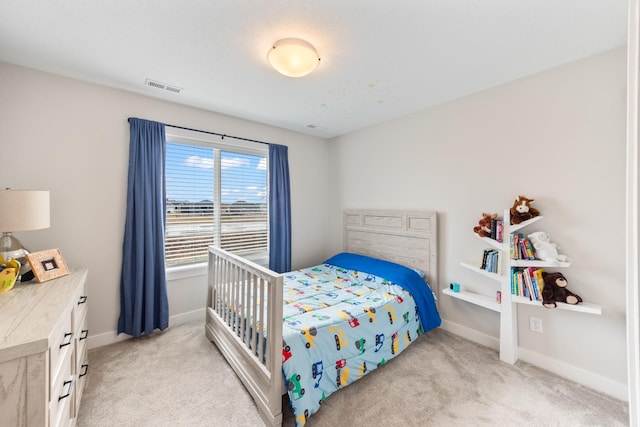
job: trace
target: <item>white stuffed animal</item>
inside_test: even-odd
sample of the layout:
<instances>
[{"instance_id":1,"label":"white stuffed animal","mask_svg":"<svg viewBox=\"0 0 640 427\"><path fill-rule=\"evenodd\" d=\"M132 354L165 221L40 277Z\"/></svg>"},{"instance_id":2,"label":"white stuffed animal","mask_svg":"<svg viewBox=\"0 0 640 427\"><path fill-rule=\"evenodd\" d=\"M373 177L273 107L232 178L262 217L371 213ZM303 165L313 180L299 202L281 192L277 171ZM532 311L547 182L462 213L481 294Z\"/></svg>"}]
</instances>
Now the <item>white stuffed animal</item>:
<instances>
[{"instance_id":1,"label":"white stuffed animal","mask_svg":"<svg viewBox=\"0 0 640 427\"><path fill-rule=\"evenodd\" d=\"M535 250L535 255L537 259L549 262L566 261L567 259L566 255L560 255L558 252L558 246L554 243L550 243L550 234L540 231L527 235Z\"/></svg>"}]
</instances>

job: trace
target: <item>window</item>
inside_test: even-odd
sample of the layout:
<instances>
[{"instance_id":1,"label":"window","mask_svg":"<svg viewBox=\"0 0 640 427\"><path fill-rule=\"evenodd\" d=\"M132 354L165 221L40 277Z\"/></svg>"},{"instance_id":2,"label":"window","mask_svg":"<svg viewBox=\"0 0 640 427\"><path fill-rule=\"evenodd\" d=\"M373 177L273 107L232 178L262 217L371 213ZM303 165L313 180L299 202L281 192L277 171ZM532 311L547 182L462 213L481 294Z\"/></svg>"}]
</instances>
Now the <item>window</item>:
<instances>
[{"instance_id":1,"label":"window","mask_svg":"<svg viewBox=\"0 0 640 427\"><path fill-rule=\"evenodd\" d=\"M268 216L267 193L267 166L268 146L260 143L212 141L215 137L205 134L191 132L189 137L185 137L186 130L175 134L167 129L166 162L166 194L167 223L165 235L165 254L167 267L207 262L208 256L207 247L212 244L263 265L268 265Z\"/></svg>"}]
</instances>

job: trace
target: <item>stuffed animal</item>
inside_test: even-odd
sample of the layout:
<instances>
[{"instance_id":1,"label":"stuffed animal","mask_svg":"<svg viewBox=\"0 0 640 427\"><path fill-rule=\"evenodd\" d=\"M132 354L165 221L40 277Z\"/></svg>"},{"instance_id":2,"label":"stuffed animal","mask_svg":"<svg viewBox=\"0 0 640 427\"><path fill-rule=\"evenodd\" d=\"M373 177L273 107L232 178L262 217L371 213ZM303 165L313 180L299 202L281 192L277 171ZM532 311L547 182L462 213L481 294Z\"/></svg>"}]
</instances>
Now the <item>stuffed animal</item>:
<instances>
[{"instance_id":1,"label":"stuffed animal","mask_svg":"<svg viewBox=\"0 0 640 427\"><path fill-rule=\"evenodd\" d=\"M540 215L540 211L535 208L531 207L531 203L533 203L535 199L530 199L524 196L519 195L510 209L510 224L512 225L521 223L532 218Z\"/></svg>"},{"instance_id":2,"label":"stuffed animal","mask_svg":"<svg viewBox=\"0 0 640 427\"><path fill-rule=\"evenodd\" d=\"M493 214L482 213L482 218L479 220L478 225L473 228L473 231L481 237L491 237L491 224L493 219L497 218L497 213Z\"/></svg>"},{"instance_id":3,"label":"stuffed animal","mask_svg":"<svg viewBox=\"0 0 640 427\"><path fill-rule=\"evenodd\" d=\"M540 231L529 234L528 237L535 250L535 257L537 259L549 262L567 261L567 256L558 254L558 246L554 243L550 243L550 236L547 232Z\"/></svg>"},{"instance_id":4,"label":"stuffed animal","mask_svg":"<svg viewBox=\"0 0 640 427\"><path fill-rule=\"evenodd\" d=\"M583 301L581 297L567 289L567 281L563 274L559 272L544 272L543 270L542 275L544 284L542 291L543 305L547 308L553 308L557 307L556 302L562 302L568 304L574 305Z\"/></svg>"}]
</instances>

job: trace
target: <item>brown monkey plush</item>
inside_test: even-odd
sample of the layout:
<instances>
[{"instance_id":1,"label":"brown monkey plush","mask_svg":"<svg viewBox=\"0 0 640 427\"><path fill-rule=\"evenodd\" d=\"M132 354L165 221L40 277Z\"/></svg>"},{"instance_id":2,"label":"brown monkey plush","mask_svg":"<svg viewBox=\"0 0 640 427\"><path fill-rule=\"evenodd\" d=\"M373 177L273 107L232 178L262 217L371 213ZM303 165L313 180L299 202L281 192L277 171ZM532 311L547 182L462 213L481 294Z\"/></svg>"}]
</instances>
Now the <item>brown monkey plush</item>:
<instances>
[{"instance_id":1,"label":"brown monkey plush","mask_svg":"<svg viewBox=\"0 0 640 427\"><path fill-rule=\"evenodd\" d=\"M491 237L491 223L493 219L497 218L497 214L492 214L482 213L482 218L479 220L478 225L473 228L473 231L481 237Z\"/></svg>"}]
</instances>

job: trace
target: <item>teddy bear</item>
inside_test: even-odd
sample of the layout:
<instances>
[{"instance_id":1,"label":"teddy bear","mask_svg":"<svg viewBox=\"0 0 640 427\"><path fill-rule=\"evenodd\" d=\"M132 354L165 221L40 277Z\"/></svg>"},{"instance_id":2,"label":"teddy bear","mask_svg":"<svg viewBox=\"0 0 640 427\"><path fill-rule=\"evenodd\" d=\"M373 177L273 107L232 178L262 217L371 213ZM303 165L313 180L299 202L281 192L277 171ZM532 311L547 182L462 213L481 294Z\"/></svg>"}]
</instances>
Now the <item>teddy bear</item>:
<instances>
[{"instance_id":1,"label":"teddy bear","mask_svg":"<svg viewBox=\"0 0 640 427\"><path fill-rule=\"evenodd\" d=\"M491 237L491 224L493 219L497 218L497 213L493 214L482 213L482 218L479 220L478 225L473 228L473 231L481 237Z\"/></svg>"},{"instance_id":2,"label":"teddy bear","mask_svg":"<svg viewBox=\"0 0 640 427\"><path fill-rule=\"evenodd\" d=\"M540 211L535 208L531 207L531 203L533 203L535 199L530 199L524 196L519 195L510 209L510 224L512 225L521 223L532 218L540 215Z\"/></svg>"},{"instance_id":3,"label":"teddy bear","mask_svg":"<svg viewBox=\"0 0 640 427\"><path fill-rule=\"evenodd\" d=\"M549 262L562 262L567 261L567 256L558 254L558 246L554 243L550 243L550 236L548 233L541 231L531 233L527 236L535 250L535 257L537 259Z\"/></svg>"},{"instance_id":4,"label":"teddy bear","mask_svg":"<svg viewBox=\"0 0 640 427\"><path fill-rule=\"evenodd\" d=\"M583 301L581 297L567 289L567 281L563 274L559 272L544 272L543 270L542 275L544 284L542 290L543 305L547 308L553 308L557 307L556 302L560 302L573 305L577 304Z\"/></svg>"}]
</instances>

